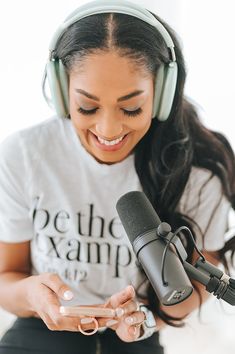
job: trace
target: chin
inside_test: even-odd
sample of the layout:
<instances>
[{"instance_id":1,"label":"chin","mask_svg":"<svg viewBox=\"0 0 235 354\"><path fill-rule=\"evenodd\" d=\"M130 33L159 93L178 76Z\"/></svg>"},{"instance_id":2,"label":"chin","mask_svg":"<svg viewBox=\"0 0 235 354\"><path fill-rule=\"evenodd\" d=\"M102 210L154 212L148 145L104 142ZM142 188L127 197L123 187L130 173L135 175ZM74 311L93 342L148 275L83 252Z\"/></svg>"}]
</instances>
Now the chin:
<instances>
[{"instance_id":1,"label":"chin","mask_svg":"<svg viewBox=\"0 0 235 354\"><path fill-rule=\"evenodd\" d=\"M93 155L96 160L101 163L106 164L112 164L120 162L124 160L127 156L128 155L120 156L115 158L114 156L107 156Z\"/></svg>"}]
</instances>

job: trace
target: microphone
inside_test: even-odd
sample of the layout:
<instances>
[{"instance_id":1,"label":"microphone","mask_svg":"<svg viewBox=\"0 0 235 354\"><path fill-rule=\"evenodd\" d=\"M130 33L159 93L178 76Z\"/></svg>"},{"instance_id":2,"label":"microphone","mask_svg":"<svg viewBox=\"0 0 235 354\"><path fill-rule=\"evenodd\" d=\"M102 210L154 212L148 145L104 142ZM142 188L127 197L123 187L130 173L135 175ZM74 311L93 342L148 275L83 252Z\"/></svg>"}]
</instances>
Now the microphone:
<instances>
[{"instance_id":1,"label":"microphone","mask_svg":"<svg viewBox=\"0 0 235 354\"><path fill-rule=\"evenodd\" d=\"M189 297L193 290L193 287L188 277L197 281L205 286L205 290L217 297L217 299L222 299L235 307L235 279L233 279L218 268L207 261L202 253L198 249L190 229L183 225L172 234L170 225L160 220L152 205L143 192L135 191L126 194L119 199L116 206L118 213L131 244L139 262L142 266L161 303L165 305L173 305L179 303ZM181 230L187 231L194 245L195 249L200 256L197 260L195 264L191 264L186 261L187 257L187 253L181 241L177 236Z\"/></svg>"},{"instance_id":2,"label":"microphone","mask_svg":"<svg viewBox=\"0 0 235 354\"><path fill-rule=\"evenodd\" d=\"M190 296L193 290L193 287L183 266L177 254L177 250L169 242L168 238L172 236L170 225L166 223L162 223L150 202L143 192L135 191L127 193L118 200L116 207L119 216L138 260L145 272L161 303L165 305L173 305L181 302ZM187 258L187 254L179 238L178 245L185 259ZM164 267L165 282L161 272L163 258L165 262ZM167 246L167 252L164 251Z\"/></svg>"}]
</instances>

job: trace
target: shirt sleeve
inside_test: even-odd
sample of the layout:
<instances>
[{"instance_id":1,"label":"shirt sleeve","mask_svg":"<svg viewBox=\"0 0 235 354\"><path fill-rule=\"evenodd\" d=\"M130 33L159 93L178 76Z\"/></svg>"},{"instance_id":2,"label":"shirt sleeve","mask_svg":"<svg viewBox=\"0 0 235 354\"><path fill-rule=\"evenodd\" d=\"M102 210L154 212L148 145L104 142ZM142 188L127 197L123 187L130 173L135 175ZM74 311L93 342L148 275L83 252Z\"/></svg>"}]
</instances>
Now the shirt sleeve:
<instances>
[{"instance_id":1,"label":"shirt sleeve","mask_svg":"<svg viewBox=\"0 0 235 354\"><path fill-rule=\"evenodd\" d=\"M30 216L30 210L27 201L27 177L25 159L19 133L14 133L0 144L0 240L6 242L23 242L32 239L33 233L33 228Z\"/></svg>"},{"instance_id":2,"label":"shirt sleeve","mask_svg":"<svg viewBox=\"0 0 235 354\"><path fill-rule=\"evenodd\" d=\"M197 246L201 249L209 251L215 251L221 249L225 243L225 235L228 229L228 216L231 209L231 205L230 203L223 193L220 179L209 171L204 169L193 168L188 182L179 204L179 211L193 220L199 226L194 228Z\"/></svg>"}]
</instances>

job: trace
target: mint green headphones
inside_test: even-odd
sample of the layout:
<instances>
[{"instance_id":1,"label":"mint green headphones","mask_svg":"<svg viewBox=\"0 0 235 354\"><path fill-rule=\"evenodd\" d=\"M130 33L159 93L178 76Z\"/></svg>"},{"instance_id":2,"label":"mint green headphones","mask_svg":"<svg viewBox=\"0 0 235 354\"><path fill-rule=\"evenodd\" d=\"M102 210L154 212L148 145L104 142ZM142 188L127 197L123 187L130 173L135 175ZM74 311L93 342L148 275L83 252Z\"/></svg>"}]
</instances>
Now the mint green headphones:
<instances>
[{"instance_id":1,"label":"mint green headphones","mask_svg":"<svg viewBox=\"0 0 235 354\"><path fill-rule=\"evenodd\" d=\"M171 62L165 65L163 63L158 70L155 82L155 91L152 114L152 118L157 117L158 120L165 121L168 117L170 113L175 93L177 80L177 65L173 42L169 34L163 25L147 10L131 2L124 0L95 0L80 7L71 13L57 30L53 37L49 47L50 53L49 61L46 66L43 81L43 93L47 103L51 105L55 108L56 112L59 117L67 117L69 113L68 76L64 66L60 60L53 57L53 54L59 39L69 26L83 18L96 14L105 13L121 13L136 17L142 20L156 28L163 38L169 50L171 57ZM51 99L47 96L45 88L46 77L48 81Z\"/></svg>"}]
</instances>

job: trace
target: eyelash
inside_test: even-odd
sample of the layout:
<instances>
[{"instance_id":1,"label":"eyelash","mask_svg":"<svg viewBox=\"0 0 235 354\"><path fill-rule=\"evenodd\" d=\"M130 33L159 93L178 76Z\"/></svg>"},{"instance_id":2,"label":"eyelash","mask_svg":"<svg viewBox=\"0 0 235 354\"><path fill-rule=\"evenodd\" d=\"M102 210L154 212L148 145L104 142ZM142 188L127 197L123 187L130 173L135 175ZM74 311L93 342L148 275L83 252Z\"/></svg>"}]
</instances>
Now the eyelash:
<instances>
[{"instance_id":1,"label":"eyelash","mask_svg":"<svg viewBox=\"0 0 235 354\"><path fill-rule=\"evenodd\" d=\"M141 114L142 112L142 108L139 108L133 111L127 111L123 109L123 113L128 116L130 117L134 117ZM95 108L91 110L84 110L84 109L80 107L78 110L78 112L84 115L91 115L95 114L98 109L99 108Z\"/></svg>"}]
</instances>

